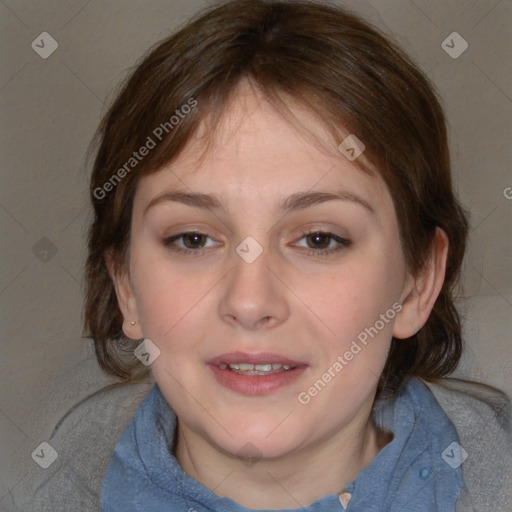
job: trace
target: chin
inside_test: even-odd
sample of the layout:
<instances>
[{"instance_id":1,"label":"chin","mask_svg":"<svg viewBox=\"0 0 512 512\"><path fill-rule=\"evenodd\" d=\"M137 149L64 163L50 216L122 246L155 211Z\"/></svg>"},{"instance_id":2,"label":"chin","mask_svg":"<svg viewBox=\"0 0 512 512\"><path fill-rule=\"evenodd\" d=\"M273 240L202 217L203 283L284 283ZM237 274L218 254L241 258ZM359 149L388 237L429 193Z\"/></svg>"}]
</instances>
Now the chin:
<instances>
[{"instance_id":1,"label":"chin","mask_svg":"<svg viewBox=\"0 0 512 512\"><path fill-rule=\"evenodd\" d=\"M238 430L235 438L223 436L221 440L214 440L220 449L230 456L238 459L247 460L250 464L262 459L278 459L287 455L296 450L302 444L301 440L297 439L290 435L288 435L284 432L267 434L272 430L266 430L265 434L250 432L245 432Z\"/></svg>"}]
</instances>

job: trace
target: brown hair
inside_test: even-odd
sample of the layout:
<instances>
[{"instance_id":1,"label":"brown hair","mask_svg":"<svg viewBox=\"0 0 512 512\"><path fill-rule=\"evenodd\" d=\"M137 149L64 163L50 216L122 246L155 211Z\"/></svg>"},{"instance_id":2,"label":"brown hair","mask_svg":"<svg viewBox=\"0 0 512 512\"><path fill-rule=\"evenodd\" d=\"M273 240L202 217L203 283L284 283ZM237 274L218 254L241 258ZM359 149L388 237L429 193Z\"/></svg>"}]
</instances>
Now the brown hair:
<instances>
[{"instance_id":1,"label":"brown hair","mask_svg":"<svg viewBox=\"0 0 512 512\"><path fill-rule=\"evenodd\" d=\"M105 253L110 250L118 270L125 265L128 252L133 200L138 180L169 163L179 155L202 122L210 121L213 130L241 81L247 78L283 111L284 96L295 99L313 110L338 139L343 129L354 134L366 145L364 156L381 174L392 195L400 230L401 243L409 271L415 276L424 267L436 227L442 228L450 238L445 282L428 321L418 333L406 341L393 339L389 356L379 384L379 392L395 393L407 376L418 376L427 380L441 377L453 372L460 359L462 348L460 319L453 301L454 288L458 279L466 242L467 220L452 191L449 152L444 114L434 88L427 78L395 43L355 15L337 6L301 0L237 0L222 3L201 13L177 32L152 49L128 78L100 125L90 149L97 148L90 187L95 219L89 229L86 283L85 329L94 342L97 359L106 372L125 380L141 378L147 371L132 354L137 342L125 338L122 331L123 320L105 261ZM166 131L154 149L130 169L125 165L136 150L145 144L158 125ZM184 105L198 105L183 116ZM170 118L179 114L179 122L171 127Z\"/></svg>"}]
</instances>

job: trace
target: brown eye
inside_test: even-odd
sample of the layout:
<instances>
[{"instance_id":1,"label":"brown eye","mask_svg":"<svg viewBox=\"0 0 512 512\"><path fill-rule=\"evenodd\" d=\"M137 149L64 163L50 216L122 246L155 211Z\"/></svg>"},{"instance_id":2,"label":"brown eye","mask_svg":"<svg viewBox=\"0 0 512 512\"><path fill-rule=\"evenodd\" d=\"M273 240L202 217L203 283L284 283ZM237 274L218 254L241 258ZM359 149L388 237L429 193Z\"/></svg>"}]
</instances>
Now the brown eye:
<instances>
[{"instance_id":1,"label":"brown eye","mask_svg":"<svg viewBox=\"0 0 512 512\"><path fill-rule=\"evenodd\" d=\"M182 235L184 246L189 249L193 249L202 248L206 242L207 236L203 234L199 233L186 233Z\"/></svg>"},{"instance_id":2,"label":"brown eye","mask_svg":"<svg viewBox=\"0 0 512 512\"><path fill-rule=\"evenodd\" d=\"M163 244L170 249L178 253L193 255L199 255L214 248L215 245L219 245L219 242L218 242L206 234L194 231L189 232L183 232L164 239Z\"/></svg>"},{"instance_id":3,"label":"brown eye","mask_svg":"<svg viewBox=\"0 0 512 512\"><path fill-rule=\"evenodd\" d=\"M329 232L316 231L312 232L308 232L304 233L300 241L304 240L305 245L298 243L297 246L310 250L304 251L307 255L315 256L329 256L348 248L352 243L351 241Z\"/></svg>"},{"instance_id":4,"label":"brown eye","mask_svg":"<svg viewBox=\"0 0 512 512\"><path fill-rule=\"evenodd\" d=\"M309 247L314 248L323 249L328 248L332 238L329 234L320 232L316 232L311 234L306 237L307 242Z\"/></svg>"}]
</instances>

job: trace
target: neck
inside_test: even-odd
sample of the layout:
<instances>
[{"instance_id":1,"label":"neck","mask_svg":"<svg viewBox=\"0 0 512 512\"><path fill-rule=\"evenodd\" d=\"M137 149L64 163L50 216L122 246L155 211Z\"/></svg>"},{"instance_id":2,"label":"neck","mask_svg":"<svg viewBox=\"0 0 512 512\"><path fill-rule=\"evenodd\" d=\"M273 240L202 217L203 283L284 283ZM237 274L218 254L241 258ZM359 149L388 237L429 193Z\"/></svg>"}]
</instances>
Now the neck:
<instances>
[{"instance_id":1,"label":"neck","mask_svg":"<svg viewBox=\"0 0 512 512\"><path fill-rule=\"evenodd\" d=\"M352 481L363 468L369 464L377 454L392 438L392 434L379 431L368 415L365 422L347 426L347 428L306 447L300 448L286 456L275 459L244 460L225 452L208 440L178 423L178 434L176 438L175 455L183 470L190 476L220 496L225 496L245 507L255 509L280 509L305 507L324 496L342 492L345 485Z\"/></svg>"}]
</instances>

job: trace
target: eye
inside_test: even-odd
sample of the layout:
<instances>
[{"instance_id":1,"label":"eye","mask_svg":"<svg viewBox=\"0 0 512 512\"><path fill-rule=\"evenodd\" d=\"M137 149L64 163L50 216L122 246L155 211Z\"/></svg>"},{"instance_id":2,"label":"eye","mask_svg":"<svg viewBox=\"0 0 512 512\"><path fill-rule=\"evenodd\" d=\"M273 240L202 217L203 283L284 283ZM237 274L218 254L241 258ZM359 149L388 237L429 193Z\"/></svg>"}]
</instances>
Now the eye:
<instances>
[{"instance_id":1,"label":"eye","mask_svg":"<svg viewBox=\"0 0 512 512\"><path fill-rule=\"evenodd\" d=\"M201 254L205 252L207 248L218 243L207 235L196 231L192 231L188 232L183 232L164 239L163 244L167 247L176 252L181 253L190 254L194 253L194 255ZM215 242L214 244L206 245L208 240Z\"/></svg>"},{"instance_id":2,"label":"eye","mask_svg":"<svg viewBox=\"0 0 512 512\"><path fill-rule=\"evenodd\" d=\"M300 240L305 240L307 247L314 250L305 251L306 254L319 257L320 256L327 256L345 249L353 243L349 240L333 233L320 231L317 230L304 233Z\"/></svg>"},{"instance_id":3,"label":"eye","mask_svg":"<svg viewBox=\"0 0 512 512\"><path fill-rule=\"evenodd\" d=\"M313 250L304 251L305 254L317 257L320 256L327 256L345 249L351 245L351 241L333 233L320 231L306 231L299 240L305 240L306 246L296 243L295 245L309 248ZM180 233L164 239L163 244L174 252L190 255L200 255L208 251L209 247L210 248L220 244L206 234L196 231L189 231Z\"/></svg>"}]
</instances>

